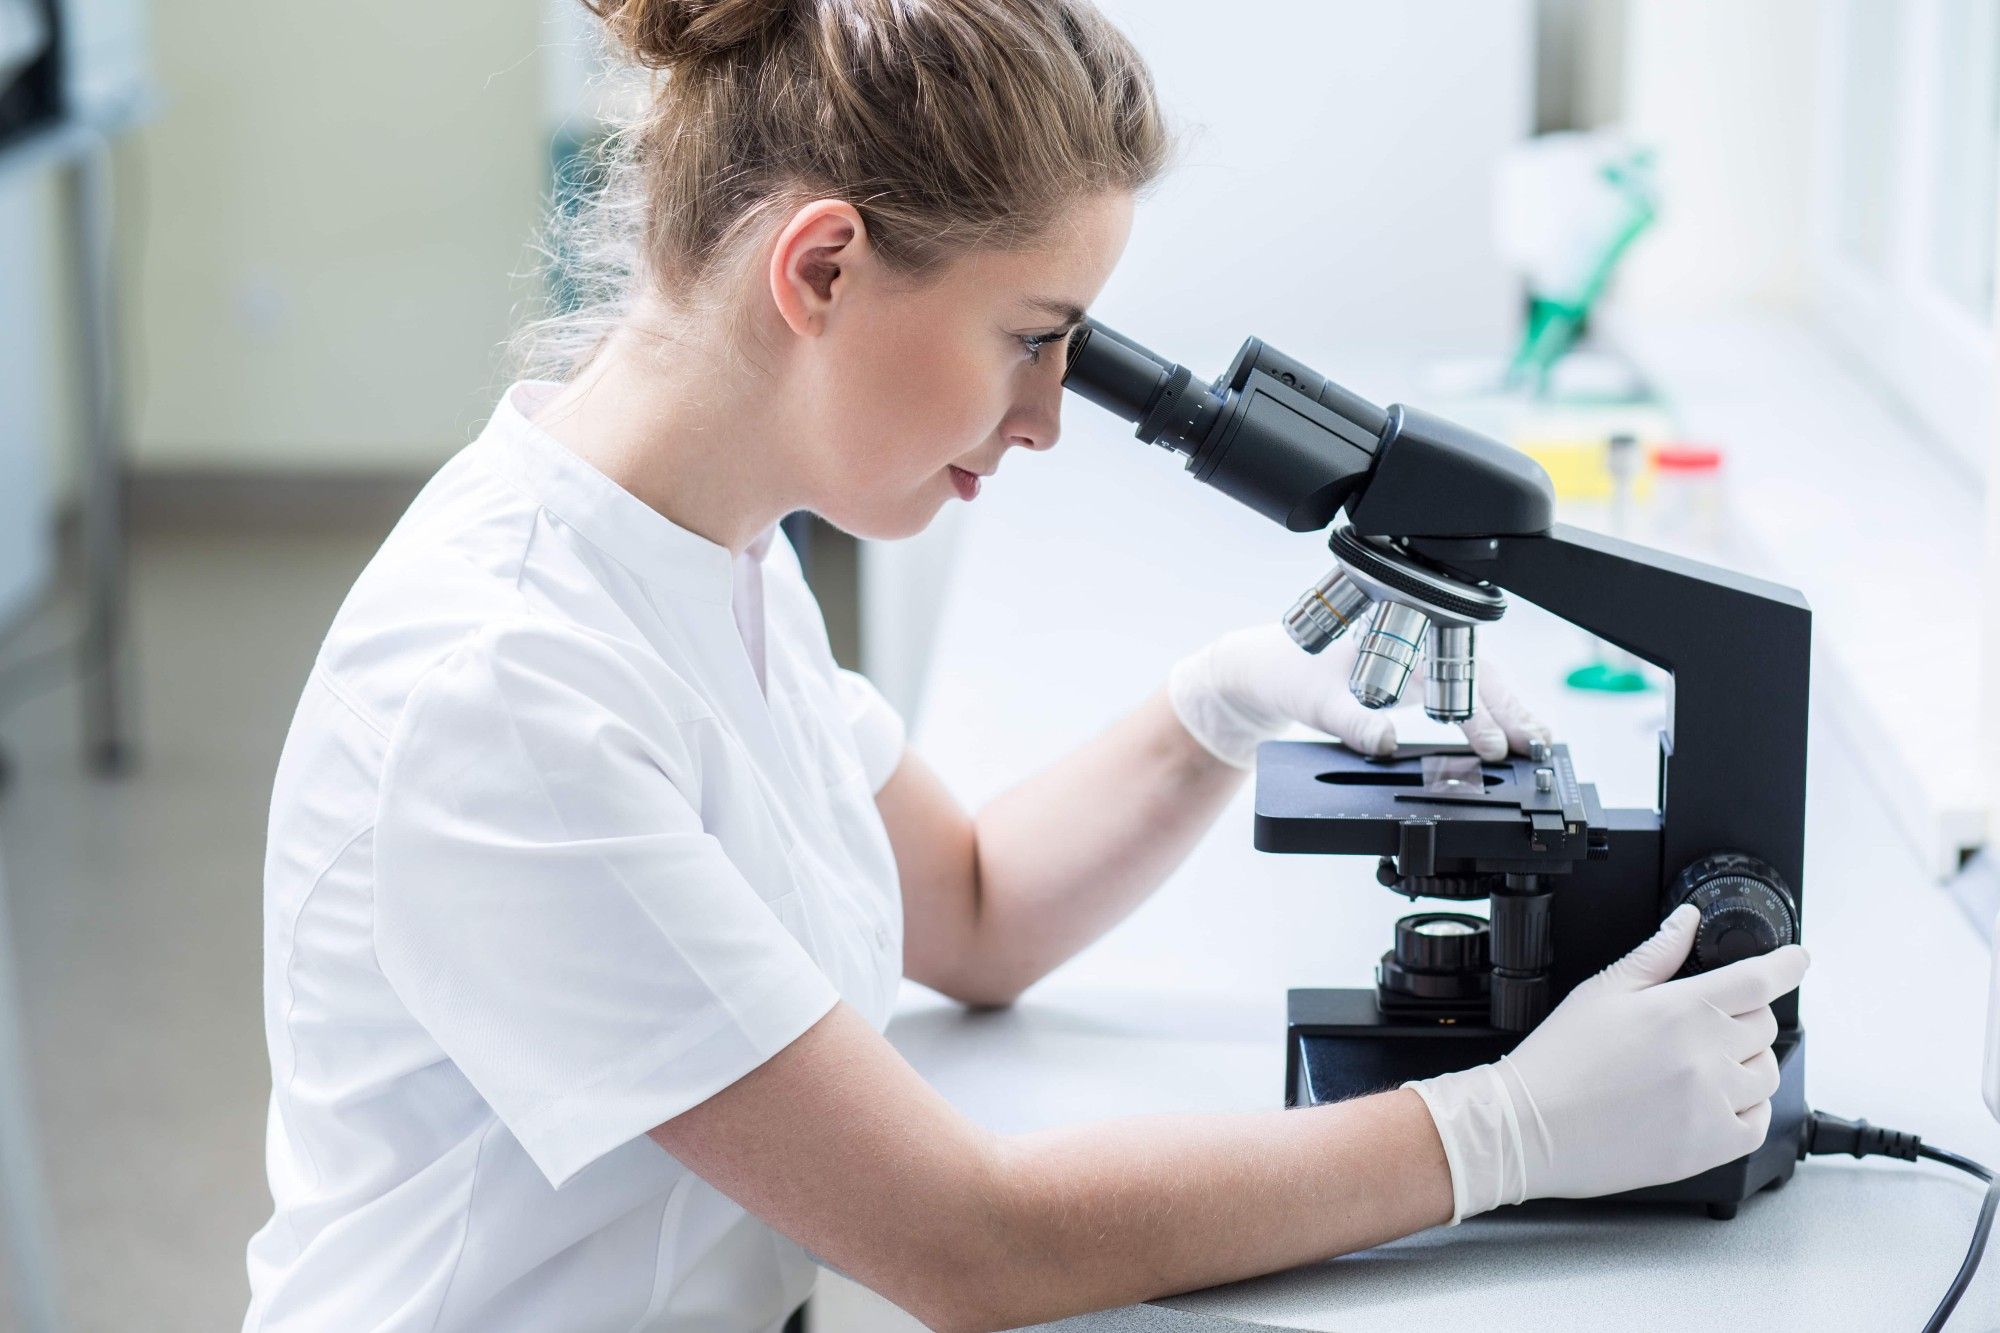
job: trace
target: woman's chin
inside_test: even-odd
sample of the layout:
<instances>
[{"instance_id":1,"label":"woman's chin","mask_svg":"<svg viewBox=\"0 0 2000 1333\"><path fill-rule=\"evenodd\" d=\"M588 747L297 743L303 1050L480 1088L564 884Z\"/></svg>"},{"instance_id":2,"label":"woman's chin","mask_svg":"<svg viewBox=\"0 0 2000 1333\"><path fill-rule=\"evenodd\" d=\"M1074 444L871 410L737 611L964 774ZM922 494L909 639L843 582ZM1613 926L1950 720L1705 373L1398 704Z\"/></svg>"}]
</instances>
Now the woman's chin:
<instances>
[{"instance_id":1,"label":"woman's chin","mask_svg":"<svg viewBox=\"0 0 2000 1333\"><path fill-rule=\"evenodd\" d=\"M820 511L820 517L845 533L860 539L883 541L902 540L916 535L927 529L952 497L920 493L901 506L889 509L871 507L865 510Z\"/></svg>"}]
</instances>

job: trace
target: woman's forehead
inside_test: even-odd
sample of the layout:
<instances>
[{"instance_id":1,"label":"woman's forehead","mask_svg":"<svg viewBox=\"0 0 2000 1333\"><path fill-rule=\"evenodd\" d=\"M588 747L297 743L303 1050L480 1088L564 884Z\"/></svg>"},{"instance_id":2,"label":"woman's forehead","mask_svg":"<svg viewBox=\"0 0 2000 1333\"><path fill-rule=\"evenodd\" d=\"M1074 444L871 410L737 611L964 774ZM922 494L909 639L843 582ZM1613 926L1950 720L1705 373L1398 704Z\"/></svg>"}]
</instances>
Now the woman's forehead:
<instances>
[{"instance_id":1,"label":"woman's forehead","mask_svg":"<svg viewBox=\"0 0 2000 1333\"><path fill-rule=\"evenodd\" d=\"M961 268L964 279L999 290L1018 305L1021 317L1053 324L1076 322L1104 284L1123 250L1131 219L1130 196L1108 194L1085 201L1057 216L1033 243L1023 247L977 252Z\"/></svg>"}]
</instances>

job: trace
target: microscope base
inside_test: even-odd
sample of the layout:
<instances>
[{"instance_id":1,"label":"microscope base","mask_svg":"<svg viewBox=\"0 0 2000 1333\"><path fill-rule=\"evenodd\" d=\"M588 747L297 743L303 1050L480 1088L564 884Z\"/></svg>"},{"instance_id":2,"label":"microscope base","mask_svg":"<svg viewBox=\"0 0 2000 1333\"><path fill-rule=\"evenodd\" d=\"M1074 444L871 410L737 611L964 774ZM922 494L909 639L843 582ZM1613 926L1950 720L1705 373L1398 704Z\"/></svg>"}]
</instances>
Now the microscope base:
<instances>
[{"instance_id":1,"label":"microscope base","mask_svg":"<svg viewBox=\"0 0 2000 1333\"><path fill-rule=\"evenodd\" d=\"M1403 1082L1487 1063L1512 1049L1520 1037L1481 1024L1383 1015L1372 989L1292 989L1288 994L1286 1106L1316 1106L1397 1087ZM1803 1030L1781 1029L1772 1047L1780 1065L1781 1085L1773 1100L1773 1118L1766 1142L1752 1154L1685 1180L1611 1196L1608 1201L1705 1204L1713 1217L1733 1217L1737 1205L1764 1188L1782 1185L1796 1166L1806 1114L1803 1086Z\"/></svg>"}]
</instances>

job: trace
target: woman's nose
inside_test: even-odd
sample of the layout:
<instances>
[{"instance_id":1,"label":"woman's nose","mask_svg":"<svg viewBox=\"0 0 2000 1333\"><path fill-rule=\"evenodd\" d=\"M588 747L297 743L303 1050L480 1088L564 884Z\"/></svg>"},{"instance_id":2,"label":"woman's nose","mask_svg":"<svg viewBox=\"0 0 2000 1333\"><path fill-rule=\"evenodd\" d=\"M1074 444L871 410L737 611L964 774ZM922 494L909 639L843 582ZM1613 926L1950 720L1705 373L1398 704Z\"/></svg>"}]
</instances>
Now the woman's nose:
<instances>
[{"instance_id":1,"label":"woman's nose","mask_svg":"<svg viewBox=\"0 0 2000 1333\"><path fill-rule=\"evenodd\" d=\"M1038 384L1033 397L1017 406L1006 436L1010 443L1038 451L1051 449L1060 437L1063 387L1060 376L1051 378L1046 385Z\"/></svg>"}]
</instances>

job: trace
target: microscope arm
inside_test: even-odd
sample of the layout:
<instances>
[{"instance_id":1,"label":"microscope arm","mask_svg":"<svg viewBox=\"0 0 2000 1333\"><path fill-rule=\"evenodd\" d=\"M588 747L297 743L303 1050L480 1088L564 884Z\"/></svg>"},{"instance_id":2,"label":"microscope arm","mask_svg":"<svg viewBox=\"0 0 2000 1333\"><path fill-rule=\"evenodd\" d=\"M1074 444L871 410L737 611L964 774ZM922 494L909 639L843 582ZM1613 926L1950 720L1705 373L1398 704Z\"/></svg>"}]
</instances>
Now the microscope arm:
<instances>
[{"instance_id":1,"label":"microscope arm","mask_svg":"<svg viewBox=\"0 0 2000 1333\"><path fill-rule=\"evenodd\" d=\"M1660 667L1673 677L1667 726L1661 735L1660 800L1662 883L1705 856L1725 850L1753 855L1780 872L1797 901L1803 882L1811 615L1803 596L1792 589L1559 523L1543 535L1464 540L1413 538L1410 551L1466 579L1488 581ZM1780 1021L1795 1022L1795 995L1780 1003Z\"/></svg>"}]
</instances>

